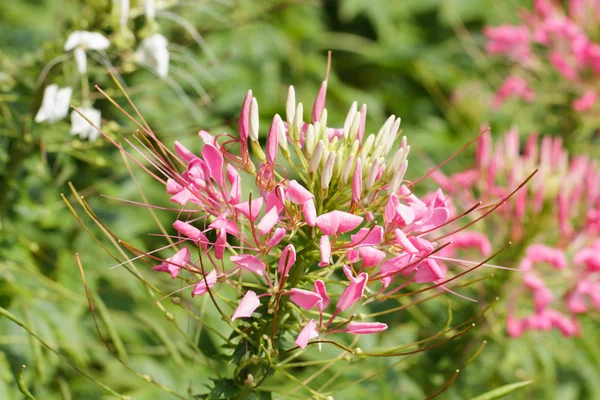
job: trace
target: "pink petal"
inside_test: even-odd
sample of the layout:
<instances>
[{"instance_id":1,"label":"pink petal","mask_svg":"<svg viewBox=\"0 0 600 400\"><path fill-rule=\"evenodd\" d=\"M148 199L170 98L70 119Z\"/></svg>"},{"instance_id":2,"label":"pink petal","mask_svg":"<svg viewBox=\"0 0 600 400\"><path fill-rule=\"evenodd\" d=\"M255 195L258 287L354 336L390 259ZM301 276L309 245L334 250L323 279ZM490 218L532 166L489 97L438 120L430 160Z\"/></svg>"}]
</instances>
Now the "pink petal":
<instances>
[{"instance_id":1,"label":"pink petal","mask_svg":"<svg viewBox=\"0 0 600 400\"><path fill-rule=\"evenodd\" d=\"M296 252L294 247L291 243L284 248L284 249L279 260L278 267L278 272L283 276L287 276L292 266L296 260Z\"/></svg>"},{"instance_id":2,"label":"pink petal","mask_svg":"<svg viewBox=\"0 0 600 400\"><path fill-rule=\"evenodd\" d=\"M321 280L316 280L314 284L314 289L313 289L315 293L319 294L319 295L321 299L321 303L317 306L319 306L319 311L322 312L330 303L330 299L326 291L325 283Z\"/></svg>"},{"instance_id":3,"label":"pink petal","mask_svg":"<svg viewBox=\"0 0 600 400\"><path fill-rule=\"evenodd\" d=\"M322 301L321 296L317 293L311 291L300 289L294 288L290 290L290 300L295 304L303 308L308 310L313 308L320 302Z\"/></svg>"},{"instance_id":4,"label":"pink petal","mask_svg":"<svg viewBox=\"0 0 600 400\"><path fill-rule=\"evenodd\" d=\"M277 114L273 120L268 133L267 138L266 151L267 163L275 163L277 155L278 145L278 129L279 123L282 119Z\"/></svg>"},{"instance_id":5,"label":"pink petal","mask_svg":"<svg viewBox=\"0 0 600 400\"><path fill-rule=\"evenodd\" d=\"M275 225L278 221L279 218L277 208L273 206L269 211L261 220L257 226L260 235L263 236L269 232Z\"/></svg>"},{"instance_id":6,"label":"pink petal","mask_svg":"<svg viewBox=\"0 0 600 400\"><path fill-rule=\"evenodd\" d=\"M185 188L172 178L168 178L166 186L166 189L167 193L173 195L178 193L184 189Z\"/></svg>"},{"instance_id":7,"label":"pink petal","mask_svg":"<svg viewBox=\"0 0 600 400\"><path fill-rule=\"evenodd\" d=\"M324 108L325 104L327 89L327 81L323 81L320 88L314 103L312 113L312 121L313 123L320 120L321 114Z\"/></svg>"},{"instance_id":8,"label":"pink petal","mask_svg":"<svg viewBox=\"0 0 600 400\"><path fill-rule=\"evenodd\" d=\"M194 288L192 292L192 297L195 297L197 295L202 295L206 293L208 289L213 287L216 284L217 278L215 269L208 274L207 273L206 278L201 278ZM206 286L208 282L208 287Z\"/></svg>"},{"instance_id":9,"label":"pink petal","mask_svg":"<svg viewBox=\"0 0 600 400\"><path fill-rule=\"evenodd\" d=\"M218 148L219 147L217 143L216 142L215 137L206 131L202 130L198 131L198 135L204 143L205 144L210 144Z\"/></svg>"},{"instance_id":10,"label":"pink petal","mask_svg":"<svg viewBox=\"0 0 600 400\"><path fill-rule=\"evenodd\" d=\"M339 217L338 213L334 212L329 212L321 215L316 218L316 224L319 229L327 236L331 236L336 234L339 227Z\"/></svg>"},{"instance_id":11,"label":"pink petal","mask_svg":"<svg viewBox=\"0 0 600 400\"><path fill-rule=\"evenodd\" d=\"M368 246L364 247L358 247L358 251L363 263L363 267L372 267L380 264L384 260L386 253L373 247Z\"/></svg>"},{"instance_id":12,"label":"pink petal","mask_svg":"<svg viewBox=\"0 0 600 400\"><path fill-rule=\"evenodd\" d=\"M412 242L408 239L405 233L400 229L395 229L394 234L395 232L396 243L400 245L404 250L405 251L409 253L415 254L419 252Z\"/></svg>"},{"instance_id":13,"label":"pink petal","mask_svg":"<svg viewBox=\"0 0 600 400\"><path fill-rule=\"evenodd\" d=\"M244 318L251 317L252 313L260 306L260 301L258 297L254 291L248 290L240 302L238 306L233 314L231 319L232 321L238 318Z\"/></svg>"},{"instance_id":14,"label":"pink petal","mask_svg":"<svg viewBox=\"0 0 600 400\"><path fill-rule=\"evenodd\" d=\"M240 176L234 166L230 164L228 164L226 169L227 175L228 180L230 184L230 191L229 195L231 200L231 204L237 204L241 197L241 181Z\"/></svg>"},{"instance_id":15,"label":"pink petal","mask_svg":"<svg viewBox=\"0 0 600 400\"><path fill-rule=\"evenodd\" d=\"M305 204L308 200L314 199L314 195L295 180L289 181L289 186L287 192L288 197L291 202L297 205L301 205Z\"/></svg>"},{"instance_id":16,"label":"pink petal","mask_svg":"<svg viewBox=\"0 0 600 400\"><path fill-rule=\"evenodd\" d=\"M253 197L250 208L250 202L248 201L241 203L236 204L234 207L239 211L247 218L252 222L254 222L260 213L264 201L262 197L259 197L255 199Z\"/></svg>"},{"instance_id":17,"label":"pink petal","mask_svg":"<svg viewBox=\"0 0 600 400\"><path fill-rule=\"evenodd\" d=\"M172 226L180 233L197 242L202 248L206 248L209 242L205 235L201 231L190 224L183 221L177 220Z\"/></svg>"},{"instance_id":18,"label":"pink petal","mask_svg":"<svg viewBox=\"0 0 600 400\"><path fill-rule=\"evenodd\" d=\"M301 349L305 349L307 345L309 340L313 339L318 337L318 332L316 328L316 323L314 319L311 319L308 324L304 327L298 336L295 342Z\"/></svg>"},{"instance_id":19,"label":"pink petal","mask_svg":"<svg viewBox=\"0 0 600 400\"><path fill-rule=\"evenodd\" d=\"M241 140L246 144L249 134L249 121L250 109L252 98L252 92L250 89L245 96L240 115L238 122L239 135Z\"/></svg>"},{"instance_id":20,"label":"pink petal","mask_svg":"<svg viewBox=\"0 0 600 400\"><path fill-rule=\"evenodd\" d=\"M452 235L452 247L459 248L477 248L482 255L486 255L490 254L492 249L491 244L488 238L483 234L479 232L469 232L465 231Z\"/></svg>"},{"instance_id":21,"label":"pink petal","mask_svg":"<svg viewBox=\"0 0 600 400\"><path fill-rule=\"evenodd\" d=\"M202 151L202 155L208 166L210 173L211 178L216 182L219 187L223 186L224 180L223 169L223 156L219 150L214 146L210 144L206 144Z\"/></svg>"},{"instance_id":22,"label":"pink petal","mask_svg":"<svg viewBox=\"0 0 600 400\"><path fill-rule=\"evenodd\" d=\"M184 268L190 261L190 254L188 248L184 247L171 257L166 259L163 263L153 268L153 270L163 272L167 272L171 274L172 278L176 278L181 268Z\"/></svg>"},{"instance_id":23,"label":"pink petal","mask_svg":"<svg viewBox=\"0 0 600 400\"><path fill-rule=\"evenodd\" d=\"M365 287L368 280L368 276L365 272L360 274L355 279L352 275L351 270L349 266L344 266L344 271L347 276L351 281L340 297L337 304L337 308L341 311L345 310L351 306L358 300L363 296Z\"/></svg>"},{"instance_id":24,"label":"pink petal","mask_svg":"<svg viewBox=\"0 0 600 400\"><path fill-rule=\"evenodd\" d=\"M319 264L317 264L321 267L325 267L323 266L329 265L331 256L331 246L329 236L323 235L320 239L320 246L321 260Z\"/></svg>"},{"instance_id":25,"label":"pink petal","mask_svg":"<svg viewBox=\"0 0 600 400\"><path fill-rule=\"evenodd\" d=\"M231 256L230 260L241 267L261 276L264 276L264 272L267 266L254 255L244 254L246 255L241 255Z\"/></svg>"},{"instance_id":26,"label":"pink petal","mask_svg":"<svg viewBox=\"0 0 600 400\"><path fill-rule=\"evenodd\" d=\"M417 283L424 283L435 282L444 277L443 272L438 264L435 260L429 258L421 263L417 272L414 277L414 281Z\"/></svg>"},{"instance_id":27,"label":"pink petal","mask_svg":"<svg viewBox=\"0 0 600 400\"><path fill-rule=\"evenodd\" d=\"M380 225L375 225L373 229L362 228L355 234L351 236L351 245L355 247L360 246L376 246L382 243L383 237L383 229Z\"/></svg>"},{"instance_id":28,"label":"pink petal","mask_svg":"<svg viewBox=\"0 0 600 400\"><path fill-rule=\"evenodd\" d=\"M318 216L316 220L316 224L326 236L330 236L341 233L349 232L357 227L363 222L363 218L359 216L336 210L331 212Z\"/></svg>"},{"instance_id":29,"label":"pink petal","mask_svg":"<svg viewBox=\"0 0 600 400\"><path fill-rule=\"evenodd\" d=\"M369 334L381 332L387 329L388 327L386 324L377 322L352 322L347 325L346 332L354 334Z\"/></svg>"},{"instance_id":30,"label":"pink petal","mask_svg":"<svg viewBox=\"0 0 600 400\"><path fill-rule=\"evenodd\" d=\"M302 205L302 210L305 221L307 225L312 227L316 225L316 222L317 218L315 204L313 198Z\"/></svg>"},{"instance_id":31,"label":"pink petal","mask_svg":"<svg viewBox=\"0 0 600 400\"><path fill-rule=\"evenodd\" d=\"M227 243L226 237L226 233L225 229L221 229L217 238L215 242L214 249L215 247L215 256L218 260L222 260L223 258L224 251Z\"/></svg>"},{"instance_id":32,"label":"pink petal","mask_svg":"<svg viewBox=\"0 0 600 400\"><path fill-rule=\"evenodd\" d=\"M175 150L178 155L186 162L190 162L195 159L199 158L184 146L184 145L177 141L175 141Z\"/></svg>"},{"instance_id":33,"label":"pink petal","mask_svg":"<svg viewBox=\"0 0 600 400\"><path fill-rule=\"evenodd\" d=\"M281 227L276 229L275 230L267 243L267 246L272 247L274 247L278 245L286 234L286 229Z\"/></svg>"}]
</instances>

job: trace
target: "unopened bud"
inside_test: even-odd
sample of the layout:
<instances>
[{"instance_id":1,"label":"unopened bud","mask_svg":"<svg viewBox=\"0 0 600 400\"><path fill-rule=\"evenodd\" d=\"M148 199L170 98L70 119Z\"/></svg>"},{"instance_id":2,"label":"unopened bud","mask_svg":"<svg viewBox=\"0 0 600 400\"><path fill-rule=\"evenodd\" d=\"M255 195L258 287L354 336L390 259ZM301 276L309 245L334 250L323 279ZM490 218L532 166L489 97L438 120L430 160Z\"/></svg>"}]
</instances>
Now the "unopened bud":
<instances>
[{"instance_id":1,"label":"unopened bud","mask_svg":"<svg viewBox=\"0 0 600 400\"><path fill-rule=\"evenodd\" d=\"M367 138L360 152L360 158L365 161L367 157L371 151L372 148L375 140L375 136L374 134L370 134Z\"/></svg>"},{"instance_id":2,"label":"unopened bud","mask_svg":"<svg viewBox=\"0 0 600 400\"><path fill-rule=\"evenodd\" d=\"M277 125L277 130L278 144L281 149L283 154L285 158L289 158L289 155L288 144L285 125L281 119L279 119Z\"/></svg>"},{"instance_id":3,"label":"unopened bud","mask_svg":"<svg viewBox=\"0 0 600 400\"><path fill-rule=\"evenodd\" d=\"M321 141L319 141L316 146L310 160L309 168L309 172L314 173L317 169L320 164L323 152L325 148L325 144Z\"/></svg>"},{"instance_id":4,"label":"unopened bud","mask_svg":"<svg viewBox=\"0 0 600 400\"><path fill-rule=\"evenodd\" d=\"M357 103L356 101L352 103L352 104L346 117L343 127L343 134L344 138L348 138L351 126L352 125L354 120L357 113Z\"/></svg>"},{"instance_id":5,"label":"unopened bud","mask_svg":"<svg viewBox=\"0 0 600 400\"><path fill-rule=\"evenodd\" d=\"M294 119L296 103L295 96L295 91L293 86L289 86L288 93L286 104L286 119L290 132L292 131L294 123ZM291 133L289 137L292 137Z\"/></svg>"},{"instance_id":6,"label":"unopened bud","mask_svg":"<svg viewBox=\"0 0 600 400\"><path fill-rule=\"evenodd\" d=\"M332 178L334 165L336 157L336 152L331 152L328 157L323 168L321 176L321 187L324 189L328 189Z\"/></svg>"},{"instance_id":7,"label":"unopened bud","mask_svg":"<svg viewBox=\"0 0 600 400\"><path fill-rule=\"evenodd\" d=\"M301 102L297 104L296 110L294 115L293 130L293 134L292 139L296 142L299 140L302 127L303 123L303 106Z\"/></svg>"},{"instance_id":8,"label":"unopened bud","mask_svg":"<svg viewBox=\"0 0 600 400\"><path fill-rule=\"evenodd\" d=\"M360 126L361 116L360 112L356 114L349 131L348 136L348 140L352 142L356 139L359 127Z\"/></svg>"},{"instance_id":9,"label":"unopened bud","mask_svg":"<svg viewBox=\"0 0 600 400\"><path fill-rule=\"evenodd\" d=\"M352 184L352 200L357 203L360 201L360 197L362 192L362 163L360 157L356 161L356 165L354 170Z\"/></svg>"},{"instance_id":10,"label":"unopened bud","mask_svg":"<svg viewBox=\"0 0 600 400\"><path fill-rule=\"evenodd\" d=\"M342 170L340 180L341 178L341 183L344 184L348 181L350 173L351 173L353 169L354 159L355 158L354 154L350 154L347 159L344 165Z\"/></svg>"},{"instance_id":11,"label":"unopened bud","mask_svg":"<svg viewBox=\"0 0 600 400\"><path fill-rule=\"evenodd\" d=\"M357 134L357 138L361 141L362 141L365 131L366 119L367 107L364 103L361 107L360 111L361 117L359 127Z\"/></svg>"},{"instance_id":12,"label":"unopened bud","mask_svg":"<svg viewBox=\"0 0 600 400\"><path fill-rule=\"evenodd\" d=\"M375 142L375 146L382 144L382 140L386 138L395 119L395 115L391 115L386 121L380 129L376 137Z\"/></svg>"},{"instance_id":13,"label":"unopened bud","mask_svg":"<svg viewBox=\"0 0 600 400\"><path fill-rule=\"evenodd\" d=\"M339 140L337 136L334 136L332 140L330 142L328 146L329 150L331 151L335 150Z\"/></svg>"},{"instance_id":14,"label":"unopened bud","mask_svg":"<svg viewBox=\"0 0 600 400\"><path fill-rule=\"evenodd\" d=\"M252 143L258 141L259 133L259 123L258 106L256 98L252 98L250 110L250 130L249 135Z\"/></svg>"},{"instance_id":15,"label":"unopened bud","mask_svg":"<svg viewBox=\"0 0 600 400\"><path fill-rule=\"evenodd\" d=\"M372 165L370 169L369 174L366 181L366 186L369 191L372 188L379 171L380 166L382 165L384 161L384 157L379 157L381 158L376 159L374 163Z\"/></svg>"},{"instance_id":16,"label":"unopened bud","mask_svg":"<svg viewBox=\"0 0 600 400\"><path fill-rule=\"evenodd\" d=\"M396 171L389 185L387 190L389 194L396 193L397 193L407 169L408 164L408 160L405 160Z\"/></svg>"},{"instance_id":17,"label":"unopened bud","mask_svg":"<svg viewBox=\"0 0 600 400\"><path fill-rule=\"evenodd\" d=\"M355 139L351 148L350 147L350 151L349 155L358 156L358 150L360 145L360 141L357 139Z\"/></svg>"},{"instance_id":18,"label":"unopened bud","mask_svg":"<svg viewBox=\"0 0 600 400\"><path fill-rule=\"evenodd\" d=\"M328 113L326 108L325 107L322 111L321 116L318 122L319 122L320 126L324 128L325 129L327 125Z\"/></svg>"},{"instance_id":19,"label":"unopened bud","mask_svg":"<svg viewBox=\"0 0 600 400\"><path fill-rule=\"evenodd\" d=\"M314 127L311 123L310 126L309 124L305 133L305 138L304 149L307 156L310 157L312 154L314 150L315 146L315 136Z\"/></svg>"},{"instance_id":20,"label":"unopened bud","mask_svg":"<svg viewBox=\"0 0 600 400\"><path fill-rule=\"evenodd\" d=\"M343 161L343 156L342 152L337 152L333 170L333 177L337 178L340 177L344 160Z\"/></svg>"}]
</instances>

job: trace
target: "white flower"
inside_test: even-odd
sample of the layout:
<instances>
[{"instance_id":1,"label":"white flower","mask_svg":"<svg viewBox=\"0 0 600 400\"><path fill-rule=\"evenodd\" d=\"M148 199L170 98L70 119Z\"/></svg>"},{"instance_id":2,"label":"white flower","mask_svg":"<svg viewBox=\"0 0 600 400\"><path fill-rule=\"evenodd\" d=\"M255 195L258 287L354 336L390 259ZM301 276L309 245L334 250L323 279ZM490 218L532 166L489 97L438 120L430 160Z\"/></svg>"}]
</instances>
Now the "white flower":
<instances>
[{"instance_id":1,"label":"white flower","mask_svg":"<svg viewBox=\"0 0 600 400\"><path fill-rule=\"evenodd\" d=\"M119 5L119 21L121 26L126 26L128 21L130 10L130 0L113 0L113 4L116 3Z\"/></svg>"},{"instance_id":2,"label":"white flower","mask_svg":"<svg viewBox=\"0 0 600 400\"><path fill-rule=\"evenodd\" d=\"M146 18L150 20L154 20L155 18L156 11L155 2L154 0L144 0L144 3Z\"/></svg>"},{"instance_id":3,"label":"white flower","mask_svg":"<svg viewBox=\"0 0 600 400\"><path fill-rule=\"evenodd\" d=\"M169 61L168 40L162 35L157 33L143 40L137 51L137 57L140 64L153 68L159 76L164 77L168 76Z\"/></svg>"},{"instance_id":4,"label":"white flower","mask_svg":"<svg viewBox=\"0 0 600 400\"><path fill-rule=\"evenodd\" d=\"M93 50L103 50L110 46L110 41L100 33L84 31L75 31L69 35L64 46L64 51L69 51L74 50L74 54L78 70L81 74L85 73L87 66L87 60L85 52L86 49Z\"/></svg>"},{"instance_id":5,"label":"white flower","mask_svg":"<svg viewBox=\"0 0 600 400\"><path fill-rule=\"evenodd\" d=\"M51 84L45 88L41 106L35 117L35 122L40 123L44 121L48 121L52 123L62 119L67 115L69 108L70 101L72 93L72 88L69 87L61 88L56 84Z\"/></svg>"},{"instance_id":6,"label":"white flower","mask_svg":"<svg viewBox=\"0 0 600 400\"><path fill-rule=\"evenodd\" d=\"M99 131L94 127L100 128L101 122L101 113L98 109L91 108L80 108L79 110L95 127L91 125L86 119L81 116L78 112L74 111L71 114L71 135L79 135L83 139L88 138L91 143L99 137Z\"/></svg>"}]
</instances>

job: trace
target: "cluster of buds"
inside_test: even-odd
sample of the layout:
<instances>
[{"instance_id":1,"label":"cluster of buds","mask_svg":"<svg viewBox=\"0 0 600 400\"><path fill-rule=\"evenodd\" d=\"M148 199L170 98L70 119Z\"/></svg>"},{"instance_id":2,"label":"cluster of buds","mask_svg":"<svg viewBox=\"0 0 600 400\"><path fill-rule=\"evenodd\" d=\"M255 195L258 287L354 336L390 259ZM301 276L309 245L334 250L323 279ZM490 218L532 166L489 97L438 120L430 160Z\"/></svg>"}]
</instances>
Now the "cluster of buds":
<instances>
[{"instance_id":1,"label":"cluster of buds","mask_svg":"<svg viewBox=\"0 0 600 400\"><path fill-rule=\"evenodd\" d=\"M450 190L457 187L462 188L453 195L457 202L472 203L476 197L493 204L494 199L505 199L490 220L497 238L504 241L510 240L520 245L525 251L519 266L523 278L521 290L512 291L532 295L535 313L531 317L515 318L515 304L511 306L508 321L508 333L513 336L519 336L527 329L542 329L559 328L564 335L571 336L579 332L575 314L587 312L586 295L595 306L599 306L600 255L598 251L600 230L600 171L594 161L584 156L575 156L570 158L559 137L544 136L540 141L535 133L528 137L523 153L520 149L519 135L516 129L512 129L493 147L490 133L483 134L477 148L475 167L449 177L437 172L434 177L441 187ZM506 199L512 187L525 178L535 169L539 169L529 184L510 199ZM494 223L494 217L502 218ZM568 317L558 308L571 315ZM562 305L558 299L563 299Z\"/></svg>"},{"instance_id":2,"label":"cluster of buds","mask_svg":"<svg viewBox=\"0 0 600 400\"><path fill-rule=\"evenodd\" d=\"M489 40L485 48L489 54L501 54L514 63L514 72L505 81L494 98L493 106L499 108L508 97L521 98L530 103L535 100L536 92L546 90L542 86L536 84L537 76L545 72L546 65L550 65L565 81L565 89L575 98L570 105L576 112L587 112L595 108L598 97L598 78L600 74L600 43L592 41L597 31L597 25L600 14L600 2L593 0L569 0L564 8L562 2L550 0L534 0L533 12L522 10L520 25L505 25L484 28L484 33ZM552 86L553 94L556 86Z\"/></svg>"}]
</instances>

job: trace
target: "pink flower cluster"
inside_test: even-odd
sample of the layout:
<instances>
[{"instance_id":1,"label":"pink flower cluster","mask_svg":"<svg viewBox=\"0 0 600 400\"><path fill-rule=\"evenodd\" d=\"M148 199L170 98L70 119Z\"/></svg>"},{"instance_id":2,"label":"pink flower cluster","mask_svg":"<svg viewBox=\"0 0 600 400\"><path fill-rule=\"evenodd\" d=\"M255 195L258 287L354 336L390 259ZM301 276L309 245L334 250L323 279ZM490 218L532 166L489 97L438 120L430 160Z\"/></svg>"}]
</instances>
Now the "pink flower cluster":
<instances>
[{"instance_id":1,"label":"pink flower cluster","mask_svg":"<svg viewBox=\"0 0 600 400\"><path fill-rule=\"evenodd\" d=\"M533 312L530 316L516 317L513 303L507 318L507 328L508 334L514 337L520 336L527 330L545 330L559 329L563 335L568 337L580 334L580 328L576 315L587 313L591 305L600 312L600 239L575 253L570 261L563 250L546 246L542 244L534 244L529 246L519 268L523 276L523 287L514 293L521 296L518 303L522 303L523 296L529 296L533 301ZM561 280L554 291L549 283L558 278ZM543 265L549 266L552 270L541 273Z\"/></svg>"},{"instance_id":2,"label":"pink flower cluster","mask_svg":"<svg viewBox=\"0 0 600 400\"><path fill-rule=\"evenodd\" d=\"M513 336L518 336L528 329L546 330L556 328L569 337L580 331L574 315L588 311L588 299L597 309L600 304L600 200L600 171L594 161L584 156L577 156L570 158L559 137L544 136L540 142L536 134L530 135L521 153L518 131L512 129L493 147L490 133L483 134L477 148L475 167L448 177L438 172L433 176L443 189L462 188L452 194L456 202L471 204L478 198L491 205L501 205L489 219L498 239L505 242L509 240L528 246L519 266L523 279L521 289L512 287L512 294L531 295L535 311L530 317L516 318L514 307L523 299L514 297L508 319L508 333ZM514 193L513 188L525 180L536 168L540 168L528 185ZM540 272L545 265L552 268Z\"/></svg>"},{"instance_id":3,"label":"pink flower cluster","mask_svg":"<svg viewBox=\"0 0 600 400\"><path fill-rule=\"evenodd\" d=\"M180 216L174 223L178 251L153 269L188 280L181 272L189 272L196 282L190 287L192 296L210 295L219 309L218 300L213 294L223 285L230 285L242 297L231 314L221 312L230 321L252 317L277 325L277 319L292 306L301 316L296 345L303 349L316 337L335 333L368 334L386 330L385 323L354 321L353 312L362 303L387 298L410 284L436 283L430 288L445 285L446 267L437 262L434 254L442 248L441 243L427 239L430 234L451 221L445 197L440 189L424 201L414 194L405 179L410 148L405 137L400 137L400 119L392 115L375 135L365 133L366 105L359 108L353 102L342 128L327 128L327 111L324 107L327 84L325 80L314 103L311 122L303 122L303 103L296 104L293 86L289 90L285 121L276 114L266 136L266 152L259 145L258 103L250 90L243 103L239 124L239 138L223 134L216 137L202 130L199 134L204 144L199 156L176 141L175 151L168 160L156 152L151 162L166 179L166 189ZM486 253L490 252L489 241L479 238L478 246ZM471 246L473 238L464 236L462 245ZM255 187L249 194L241 189L251 184ZM257 169L251 155L260 162ZM241 273L242 279L232 279ZM288 170L295 175L288 178Z\"/></svg>"},{"instance_id":4,"label":"pink flower cluster","mask_svg":"<svg viewBox=\"0 0 600 400\"><path fill-rule=\"evenodd\" d=\"M576 98L571 105L574 110L580 112L590 111L596 105L598 97L598 78L600 74L600 44L593 41L592 37L596 34L598 22L600 18L600 0L569 0L567 8L562 6L562 2L550 0L534 0L534 11L522 11L520 25L504 25L484 28L484 34L488 39L486 49L489 54L504 55L515 64L515 73L507 78L498 91L493 101L493 107L499 108L508 97L521 98L530 103L535 99L536 78L547 63L569 83L566 87Z\"/></svg>"},{"instance_id":5,"label":"pink flower cluster","mask_svg":"<svg viewBox=\"0 0 600 400\"><path fill-rule=\"evenodd\" d=\"M560 237L560 245L566 245L582 232L591 236L600 234L600 171L595 161L583 155L570 157L560 137L544 136L540 139L536 133L529 135L522 153L519 140L519 134L516 129L512 129L493 147L491 133L485 133L480 139L476 152L476 162L474 168L457 173L449 177L438 171L433 177L442 189L451 192L458 188L463 188L452 195L461 203L473 204L479 199L485 203L496 204L503 200L503 205L496 210L490 219L498 218L503 221L499 230L507 240L521 241L527 233L525 227L531 233L537 229L546 229L541 227L535 227L538 214L550 215L553 220L544 222L552 223ZM530 183L509 197L515 187L526 180L538 168Z\"/></svg>"}]
</instances>

